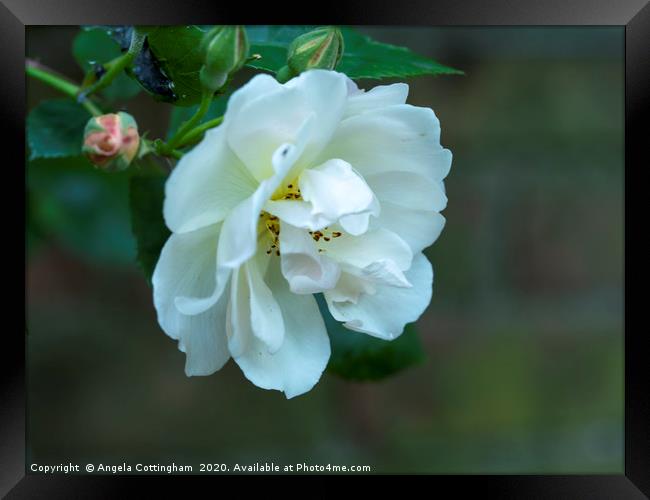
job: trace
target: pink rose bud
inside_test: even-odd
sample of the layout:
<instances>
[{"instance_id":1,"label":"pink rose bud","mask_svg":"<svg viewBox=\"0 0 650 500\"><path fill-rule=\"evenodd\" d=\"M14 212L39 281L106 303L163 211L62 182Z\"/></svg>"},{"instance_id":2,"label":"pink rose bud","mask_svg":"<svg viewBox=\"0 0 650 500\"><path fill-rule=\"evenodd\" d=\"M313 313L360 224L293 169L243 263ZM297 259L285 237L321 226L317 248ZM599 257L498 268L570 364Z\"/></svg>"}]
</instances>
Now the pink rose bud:
<instances>
[{"instance_id":1,"label":"pink rose bud","mask_svg":"<svg viewBox=\"0 0 650 500\"><path fill-rule=\"evenodd\" d=\"M115 114L108 114L91 118L86 125L84 133L84 141L82 150L92 163L102 169L109 171L120 171L126 169L137 155L140 141L136 122L132 116L122 111Z\"/></svg>"}]
</instances>

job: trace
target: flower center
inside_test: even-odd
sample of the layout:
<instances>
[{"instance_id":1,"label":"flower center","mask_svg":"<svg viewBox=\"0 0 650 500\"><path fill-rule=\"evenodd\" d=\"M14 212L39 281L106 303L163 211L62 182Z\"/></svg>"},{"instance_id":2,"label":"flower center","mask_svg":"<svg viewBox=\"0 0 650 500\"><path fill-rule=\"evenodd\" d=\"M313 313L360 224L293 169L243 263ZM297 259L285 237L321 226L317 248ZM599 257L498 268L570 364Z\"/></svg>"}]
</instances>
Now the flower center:
<instances>
[{"instance_id":1,"label":"flower center","mask_svg":"<svg viewBox=\"0 0 650 500\"><path fill-rule=\"evenodd\" d=\"M261 211L260 216L260 225L259 232L260 236L266 235L268 239L268 247L266 251L268 255L275 253L276 257L280 255L279 243L280 223L279 218L265 211ZM303 200L296 181L293 182L279 187L271 198L273 200Z\"/></svg>"},{"instance_id":2,"label":"flower center","mask_svg":"<svg viewBox=\"0 0 650 500\"><path fill-rule=\"evenodd\" d=\"M274 200L302 200L302 196L299 188L298 187L297 180L284 186L280 186L273 195L271 199Z\"/></svg>"},{"instance_id":3,"label":"flower center","mask_svg":"<svg viewBox=\"0 0 650 500\"><path fill-rule=\"evenodd\" d=\"M268 238L267 242L269 246L265 252L270 256L273 252L278 256L280 255L279 244L280 222L277 217L263 210L260 214L260 223L258 232L263 241L264 234Z\"/></svg>"},{"instance_id":4,"label":"flower center","mask_svg":"<svg viewBox=\"0 0 650 500\"><path fill-rule=\"evenodd\" d=\"M279 240L280 228L280 222L279 218L263 210L259 216L260 220L259 224L258 233L264 246L264 240L267 245L266 254L280 256L280 244ZM338 230L330 230L328 226L320 230L309 231L309 234L318 245L318 252L321 253L327 251L321 246L333 239L341 237L344 233ZM297 201L303 199L299 188L296 181L283 186L281 186L272 197L273 200L293 200Z\"/></svg>"},{"instance_id":5,"label":"flower center","mask_svg":"<svg viewBox=\"0 0 650 500\"><path fill-rule=\"evenodd\" d=\"M333 231L326 227L321 230L315 231L308 231L313 240L318 243L322 239L324 243L331 241L331 239L340 237L344 234L340 231ZM317 248L319 253L325 252L325 248Z\"/></svg>"}]
</instances>

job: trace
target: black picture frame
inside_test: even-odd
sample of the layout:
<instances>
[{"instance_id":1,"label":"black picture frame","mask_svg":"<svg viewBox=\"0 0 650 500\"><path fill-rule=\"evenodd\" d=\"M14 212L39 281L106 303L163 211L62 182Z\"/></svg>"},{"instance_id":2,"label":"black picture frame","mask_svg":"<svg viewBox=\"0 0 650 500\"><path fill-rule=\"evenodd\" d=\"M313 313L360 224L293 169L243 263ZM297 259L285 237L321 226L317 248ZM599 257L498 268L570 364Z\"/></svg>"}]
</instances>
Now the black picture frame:
<instances>
[{"instance_id":1,"label":"black picture frame","mask_svg":"<svg viewBox=\"0 0 650 500\"><path fill-rule=\"evenodd\" d=\"M508 0L440 1L420 0L408 2L338 3L329 13L312 5L309 10L282 4L237 5L204 1L122 0L109 2L28 0L0 0L0 40L3 74L0 79L2 120L2 154L5 176L9 165L20 180L25 151L25 82L24 71L25 27L31 25L125 24L316 24L427 25L431 26L592 25L625 26L625 178L626 208L632 197L632 178L639 175L643 153L648 150L642 124L647 112L650 84L650 7L645 0ZM501 498L643 498L650 494L650 397L646 386L648 349L644 349L646 333L643 328L625 329L625 472L620 475L554 476L430 476L417 478L453 488L456 495L474 493ZM11 498L34 498L120 497L134 491L134 477L126 480L102 476L48 476L25 473L25 341L26 319L23 327L5 327L0 400L0 493ZM22 218L14 216L25 203L19 189L5 189L2 206L18 226ZM640 277L629 278L625 270L625 289ZM152 492L152 478L147 477L147 489ZM13 243L19 261L21 247ZM5 178L4 186L17 185ZM206 480L195 476L183 480ZM163 484L168 493L170 481ZM633 310L628 306L625 317Z\"/></svg>"}]
</instances>

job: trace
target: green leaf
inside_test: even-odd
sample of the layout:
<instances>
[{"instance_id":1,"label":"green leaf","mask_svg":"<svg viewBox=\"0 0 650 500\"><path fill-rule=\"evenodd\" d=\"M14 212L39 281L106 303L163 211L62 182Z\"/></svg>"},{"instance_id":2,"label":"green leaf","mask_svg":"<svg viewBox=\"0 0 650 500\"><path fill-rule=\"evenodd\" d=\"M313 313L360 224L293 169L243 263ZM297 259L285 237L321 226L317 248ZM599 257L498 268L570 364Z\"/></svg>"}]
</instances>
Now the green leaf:
<instances>
[{"instance_id":1,"label":"green leaf","mask_svg":"<svg viewBox=\"0 0 650 500\"><path fill-rule=\"evenodd\" d=\"M143 86L160 99L182 106L191 106L200 102L201 92L199 72L203 64L203 58L199 49L201 41L207 27L191 25L187 26L167 26L141 27L147 34L147 43L133 70ZM345 50L338 70L344 72L351 78L396 78L419 75L458 74L463 73L416 54L405 48L377 42L349 28L342 28L345 41ZM251 47L251 54L260 54L263 58L248 63L250 67L275 72L285 65L288 46L294 38L312 29L312 26L248 26L247 31ZM115 36L122 36L128 29L103 28Z\"/></svg>"},{"instance_id":2,"label":"green leaf","mask_svg":"<svg viewBox=\"0 0 650 500\"><path fill-rule=\"evenodd\" d=\"M73 55L85 73L93 69L95 63L104 64L120 56L122 52L118 43L103 29L83 29L75 38L73 44ZM112 101L130 99L139 93L141 88L138 82L129 77L124 71L112 81L111 85L101 92L106 98Z\"/></svg>"},{"instance_id":3,"label":"green leaf","mask_svg":"<svg viewBox=\"0 0 650 500\"><path fill-rule=\"evenodd\" d=\"M91 115L80 105L71 99L44 100L30 112L27 121L27 140L30 151L30 159L71 157L80 155L84 128Z\"/></svg>"},{"instance_id":4,"label":"green leaf","mask_svg":"<svg viewBox=\"0 0 650 500\"><path fill-rule=\"evenodd\" d=\"M150 281L161 251L171 233L166 226L163 217L164 189L166 178L163 172L153 168L144 168L130 179L130 203L132 231L137 243L137 260L149 281Z\"/></svg>"},{"instance_id":5,"label":"green leaf","mask_svg":"<svg viewBox=\"0 0 650 500\"><path fill-rule=\"evenodd\" d=\"M176 97L173 104L181 106L190 106L201 101L202 88L199 77L199 72L203 63L203 58L199 48L204 30L197 26L160 26L142 29L147 33L147 42L149 47L165 75L173 82L172 90Z\"/></svg>"},{"instance_id":6,"label":"green leaf","mask_svg":"<svg viewBox=\"0 0 650 500\"><path fill-rule=\"evenodd\" d=\"M40 158L28 162L26 167L28 206L28 234L32 238L30 244L51 240L85 259L110 263L125 264L132 263L135 255L135 244L130 230L128 206L128 172L123 172L107 174L95 168L82 156L70 156L63 158Z\"/></svg>"},{"instance_id":7,"label":"green leaf","mask_svg":"<svg viewBox=\"0 0 650 500\"><path fill-rule=\"evenodd\" d=\"M353 79L368 78L372 79L399 78L422 75L455 74L463 74L463 72L443 65L432 60L416 54L406 48L378 42L345 26L342 30L345 46L343 56L337 69ZM255 68L275 72L286 64L287 50L289 45L294 38L314 28L313 26L293 26L289 27L271 26L252 26L246 28L251 45L251 53L258 53L263 57L248 64Z\"/></svg>"},{"instance_id":8,"label":"green leaf","mask_svg":"<svg viewBox=\"0 0 650 500\"><path fill-rule=\"evenodd\" d=\"M363 333L353 331L346 328L332 317L322 295L318 293L316 297L329 334L332 352L327 369L330 372L351 380L378 380L389 376L418 363L422 362L425 358L415 327L411 324L406 326L404 333L394 340L388 341L375 338Z\"/></svg>"},{"instance_id":9,"label":"green leaf","mask_svg":"<svg viewBox=\"0 0 650 500\"><path fill-rule=\"evenodd\" d=\"M349 28L342 28L345 44L344 55L337 69L354 79L367 78L375 79L388 78L400 78L423 75L456 74L463 74L463 72L441 64L435 61L417 54L406 48L378 42Z\"/></svg>"},{"instance_id":10,"label":"green leaf","mask_svg":"<svg viewBox=\"0 0 650 500\"><path fill-rule=\"evenodd\" d=\"M199 102L201 98L201 88L198 74L203 63L199 48L204 31L200 26L139 26L140 30L147 34L147 39L132 65L127 69L127 73L133 77L148 93L158 100L182 106L190 106ZM122 51L126 51L130 44L133 26L121 25L119 26L94 26L86 29L102 31L112 39Z\"/></svg>"}]
</instances>

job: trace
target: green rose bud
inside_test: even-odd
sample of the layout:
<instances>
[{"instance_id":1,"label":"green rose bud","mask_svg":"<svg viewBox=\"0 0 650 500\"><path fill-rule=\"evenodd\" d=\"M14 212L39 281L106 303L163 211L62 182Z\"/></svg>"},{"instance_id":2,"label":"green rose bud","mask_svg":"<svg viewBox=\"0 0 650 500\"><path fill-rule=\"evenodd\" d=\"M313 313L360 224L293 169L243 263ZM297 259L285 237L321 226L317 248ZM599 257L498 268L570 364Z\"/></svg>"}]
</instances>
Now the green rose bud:
<instances>
[{"instance_id":1,"label":"green rose bud","mask_svg":"<svg viewBox=\"0 0 650 500\"><path fill-rule=\"evenodd\" d=\"M137 155L140 143L137 124L132 116L123 112L115 114L108 114L91 118L85 127L82 151L95 166L107 171L120 171L126 169Z\"/></svg>"},{"instance_id":2,"label":"green rose bud","mask_svg":"<svg viewBox=\"0 0 650 500\"><path fill-rule=\"evenodd\" d=\"M201 44L201 49L205 55L205 62L200 72L202 86L213 93L224 86L229 76L238 70L245 64L249 49L249 44L244 26L218 26L206 33Z\"/></svg>"},{"instance_id":3,"label":"green rose bud","mask_svg":"<svg viewBox=\"0 0 650 500\"><path fill-rule=\"evenodd\" d=\"M288 51L287 65L279 70L276 76L280 82L284 82L304 71L317 68L331 70L335 69L343 54L344 46L343 36L337 27L321 27L299 36L290 45Z\"/></svg>"}]
</instances>

